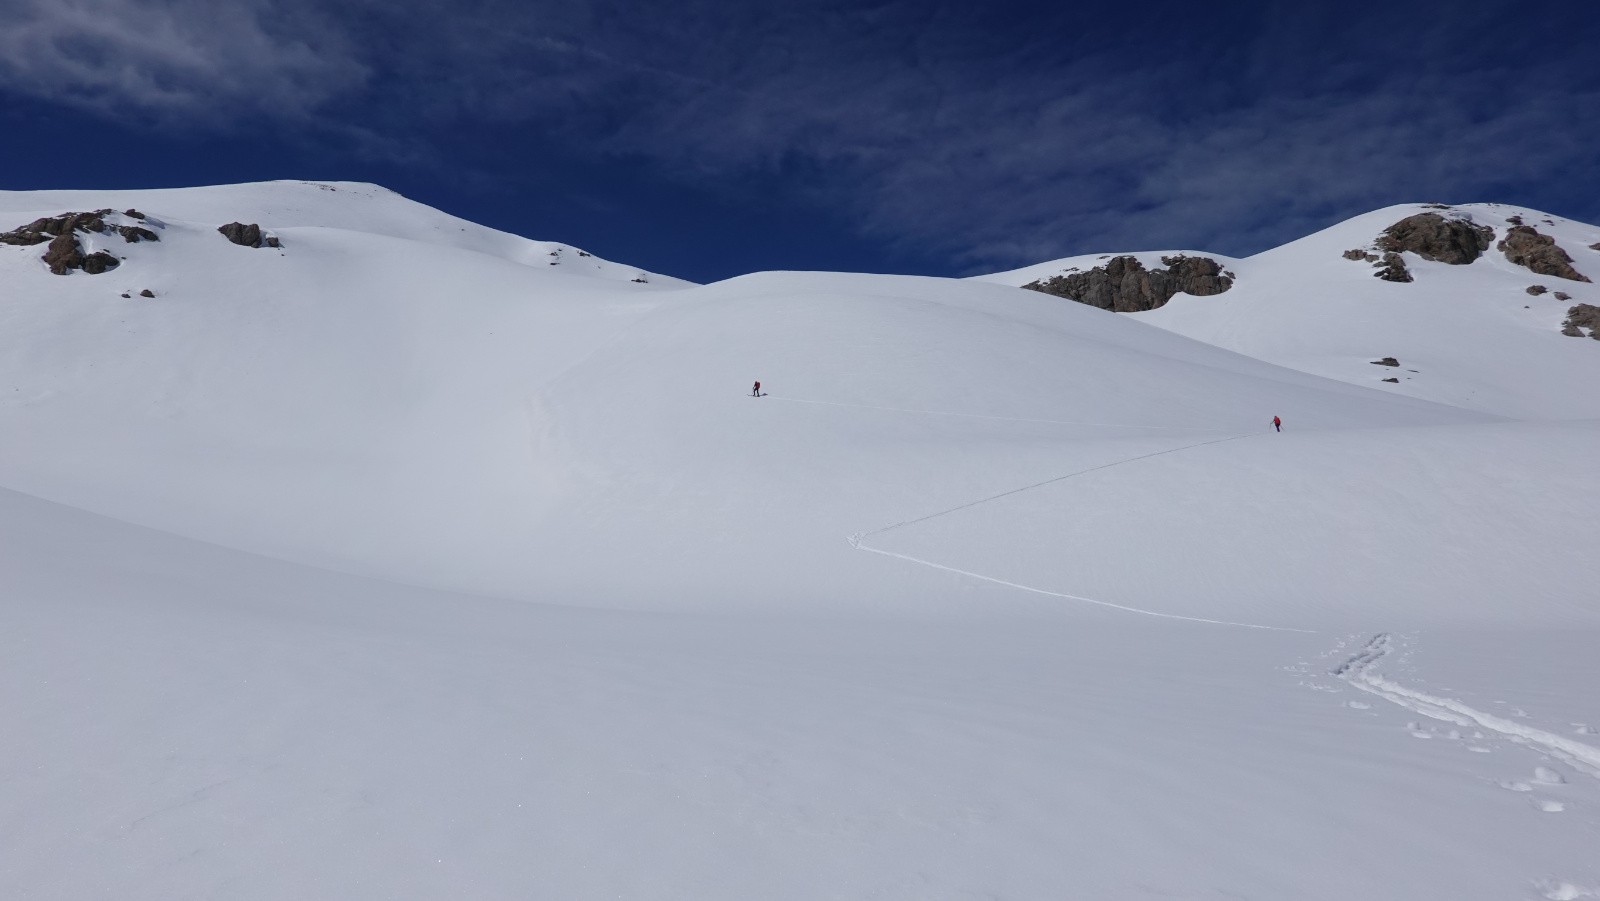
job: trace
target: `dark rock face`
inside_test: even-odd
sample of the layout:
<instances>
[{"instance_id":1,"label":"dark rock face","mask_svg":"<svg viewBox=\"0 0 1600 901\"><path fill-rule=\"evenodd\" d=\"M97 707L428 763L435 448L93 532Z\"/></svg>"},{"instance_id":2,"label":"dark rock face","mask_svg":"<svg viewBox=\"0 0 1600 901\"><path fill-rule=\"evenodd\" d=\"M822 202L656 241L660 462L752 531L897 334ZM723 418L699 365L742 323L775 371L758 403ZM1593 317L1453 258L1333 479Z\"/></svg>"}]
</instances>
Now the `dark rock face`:
<instances>
[{"instance_id":1,"label":"dark rock face","mask_svg":"<svg viewBox=\"0 0 1600 901\"><path fill-rule=\"evenodd\" d=\"M246 224L238 222L233 222L219 227L218 231L226 237L230 242L242 246L256 248L264 246L277 246L275 238L271 245L265 245L261 228L256 224Z\"/></svg>"},{"instance_id":2,"label":"dark rock face","mask_svg":"<svg viewBox=\"0 0 1600 901\"><path fill-rule=\"evenodd\" d=\"M30 245L43 243L57 237L77 231L88 233L104 233L107 228L102 217L111 211L106 210L93 212L68 212L55 217L41 218L0 235L0 242L16 245Z\"/></svg>"},{"instance_id":3,"label":"dark rock face","mask_svg":"<svg viewBox=\"0 0 1600 901\"><path fill-rule=\"evenodd\" d=\"M1384 382L1390 383L1394 383L1398 384L1399 379L1395 377L1391 377L1381 380Z\"/></svg>"},{"instance_id":4,"label":"dark rock face","mask_svg":"<svg viewBox=\"0 0 1600 901\"><path fill-rule=\"evenodd\" d=\"M1524 290L1530 295L1537 296L1547 293L1549 289L1545 286L1541 285L1533 285Z\"/></svg>"},{"instance_id":5,"label":"dark rock face","mask_svg":"<svg viewBox=\"0 0 1600 901\"><path fill-rule=\"evenodd\" d=\"M137 243L141 241L160 241L159 235L148 229L138 226L116 226L115 230L122 235L127 243Z\"/></svg>"},{"instance_id":6,"label":"dark rock face","mask_svg":"<svg viewBox=\"0 0 1600 901\"><path fill-rule=\"evenodd\" d=\"M84 258L77 240L71 232L55 236L42 258L53 274L66 275L70 270L82 268Z\"/></svg>"},{"instance_id":7,"label":"dark rock face","mask_svg":"<svg viewBox=\"0 0 1600 901\"><path fill-rule=\"evenodd\" d=\"M1575 337L1583 337L1582 329L1589 328L1589 337L1600 341L1600 306L1589 304L1579 304L1569 309L1568 316L1563 325L1562 334Z\"/></svg>"},{"instance_id":8,"label":"dark rock face","mask_svg":"<svg viewBox=\"0 0 1600 901\"><path fill-rule=\"evenodd\" d=\"M1557 291L1553 293L1554 299L1562 301L1570 300L1571 296L1564 292Z\"/></svg>"},{"instance_id":9,"label":"dark rock face","mask_svg":"<svg viewBox=\"0 0 1600 901\"><path fill-rule=\"evenodd\" d=\"M1390 357L1385 357L1378 361L1371 361L1373 365L1379 365L1393 367L1398 367L1400 364L1396 358Z\"/></svg>"},{"instance_id":10,"label":"dark rock face","mask_svg":"<svg viewBox=\"0 0 1600 901\"><path fill-rule=\"evenodd\" d=\"M1514 215L1507 218L1507 222L1515 226L1519 226L1524 224L1522 217L1519 215Z\"/></svg>"},{"instance_id":11,"label":"dark rock face","mask_svg":"<svg viewBox=\"0 0 1600 901\"><path fill-rule=\"evenodd\" d=\"M104 251L100 251L84 256L82 264L82 268L85 273L93 275L103 273L120 265L120 261L114 256Z\"/></svg>"},{"instance_id":12,"label":"dark rock face","mask_svg":"<svg viewBox=\"0 0 1600 901\"><path fill-rule=\"evenodd\" d=\"M17 246L30 246L50 241L52 236L47 233L30 231L24 228L0 234L0 243Z\"/></svg>"},{"instance_id":13,"label":"dark rock face","mask_svg":"<svg viewBox=\"0 0 1600 901\"><path fill-rule=\"evenodd\" d=\"M1564 278L1589 283L1590 279L1577 272L1571 265L1572 259L1551 237L1539 234L1533 227L1519 225L1511 228L1497 246L1513 264L1520 265L1538 274Z\"/></svg>"},{"instance_id":14,"label":"dark rock face","mask_svg":"<svg viewBox=\"0 0 1600 901\"><path fill-rule=\"evenodd\" d=\"M54 274L63 275L74 269L80 269L89 274L100 274L120 266L120 260L108 253L101 251L85 255L74 232L68 231L52 239L42 259Z\"/></svg>"},{"instance_id":15,"label":"dark rock face","mask_svg":"<svg viewBox=\"0 0 1600 901\"><path fill-rule=\"evenodd\" d=\"M1398 222L1386 229L1376 242L1379 249L1395 253L1411 251L1424 259L1456 265L1470 264L1489 248L1494 236L1493 229L1458 218L1447 218L1431 212L1413 215Z\"/></svg>"},{"instance_id":16,"label":"dark rock face","mask_svg":"<svg viewBox=\"0 0 1600 901\"><path fill-rule=\"evenodd\" d=\"M1208 297L1231 289L1233 279L1222 272L1221 266L1210 258L1179 255L1161 258L1166 270L1148 270L1133 256L1120 256L1088 271L1061 275L1027 284L1022 287L1117 312L1134 312L1160 308L1179 292Z\"/></svg>"},{"instance_id":17,"label":"dark rock face","mask_svg":"<svg viewBox=\"0 0 1600 901\"><path fill-rule=\"evenodd\" d=\"M1590 245L1590 249L1600 251L1600 242Z\"/></svg>"},{"instance_id":18,"label":"dark rock face","mask_svg":"<svg viewBox=\"0 0 1600 901\"><path fill-rule=\"evenodd\" d=\"M111 226L103 218L113 213L110 209L88 212L69 212L53 217L45 217L0 235L0 243L19 245L34 245L49 242L49 246L42 258L54 274L63 275L76 268L90 274L99 274L117 267L121 261L109 253L101 251L85 255L76 237L77 233L120 234L126 242L159 241L159 236L151 230L138 226Z\"/></svg>"},{"instance_id":19,"label":"dark rock face","mask_svg":"<svg viewBox=\"0 0 1600 901\"><path fill-rule=\"evenodd\" d=\"M1374 275L1379 278L1388 281L1402 283L1412 282L1413 278L1406 267L1403 259L1398 253L1388 252L1383 255L1381 263Z\"/></svg>"},{"instance_id":20,"label":"dark rock face","mask_svg":"<svg viewBox=\"0 0 1600 901\"><path fill-rule=\"evenodd\" d=\"M144 289L139 292L139 296L146 298L154 298L155 296L154 292L149 289Z\"/></svg>"},{"instance_id":21,"label":"dark rock face","mask_svg":"<svg viewBox=\"0 0 1600 901\"><path fill-rule=\"evenodd\" d=\"M1342 257L1347 260L1358 261L1363 259L1367 254L1361 249L1351 249L1343 252Z\"/></svg>"},{"instance_id":22,"label":"dark rock face","mask_svg":"<svg viewBox=\"0 0 1600 901\"><path fill-rule=\"evenodd\" d=\"M129 209L124 211L124 215L134 219L143 220L147 217L144 214L136 209Z\"/></svg>"}]
</instances>

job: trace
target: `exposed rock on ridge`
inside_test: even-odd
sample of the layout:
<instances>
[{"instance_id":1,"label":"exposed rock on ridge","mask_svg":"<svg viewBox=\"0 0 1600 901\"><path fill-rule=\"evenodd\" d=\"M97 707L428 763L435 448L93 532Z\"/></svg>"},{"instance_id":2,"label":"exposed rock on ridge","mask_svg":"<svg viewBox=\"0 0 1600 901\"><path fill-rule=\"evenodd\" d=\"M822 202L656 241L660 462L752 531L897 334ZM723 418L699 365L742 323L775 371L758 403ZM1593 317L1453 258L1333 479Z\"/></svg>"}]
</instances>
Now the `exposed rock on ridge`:
<instances>
[{"instance_id":1,"label":"exposed rock on ridge","mask_svg":"<svg viewBox=\"0 0 1600 901\"><path fill-rule=\"evenodd\" d=\"M246 224L239 222L232 222L219 227L218 231L226 237L230 242L242 246L255 248L266 247L276 248L280 246L279 240L276 236L265 235L258 224Z\"/></svg>"},{"instance_id":2,"label":"exposed rock on ridge","mask_svg":"<svg viewBox=\"0 0 1600 901\"><path fill-rule=\"evenodd\" d=\"M1541 235L1534 227L1519 225L1511 228L1497 246L1513 264L1520 265L1538 274L1554 276L1576 281L1589 282L1589 278L1577 272L1572 266L1573 259L1549 236Z\"/></svg>"},{"instance_id":3,"label":"exposed rock on ridge","mask_svg":"<svg viewBox=\"0 0 1600 901\"><path fill-rule=\"evenodd\" d=\"M63 275L76 268L91 274L99 274L118 266L120 262L116 257L104 251L85 254L77 237L78 233L122 236L127 243L161 240L157 233L141 226L108 224L104 219L114 212L108 209L87 212L68 212L52 217L44 217L0 235L0 243L22 246L50 243L42 258L54 274Z\"/></svg>"},{"instance_id":4,"label":"exposed rock on ridge","mask_svg":"<svg viewBox=\"0 0 1600 901\"><path fill-rule=\"evenodd\" d=\"M1578 304L1569 309L1568 316L1563 325L1562 334L1575 337L1582 337L1583 333L1580 329L1589 328L1589 337L1600 341L1600 306L1589 304Z\"/></svg>"},{"instance_id":5,"label":"exposed rock on ridge","mask_svg":"<svg viewBox=\"0 0 1600 901\"><path fill-rule=\"evenodd\" d=\"M1396 253L1410 251L1425 259L1455 265L1470 264L1488 249L1494 237L1494 229L1460 218L1445 218L1437 213L1429 212L1407 217L1388 227L1375 243L1380 250Z\"/></svg>"},{"instance_id":6,"label":"exposed rock on ridge","mask_svg":"<svg viewBox=\"0 0 1600 901\"><path fill-rule=\"evenodd\" d=\"M1387 252L1383 256L1375 276L1386 281L1402 283L1412 282L1413 278L1399 253L1393 252Z\"/></svg>"},{"instance_id":7,"label":"exposed rock on ridge","mask_svg":"<svg viewBox=\"0 0 1600 901\"><path fill-rule=\"evenodd\" d=\"M1088 271L1061 275L1028 283L1022 287L1116 312L1138 312L1162 307L1178 292L1199 296L1207 296L1223 293L1231 287L1233 281L1216 261L1209 258L1179 255L1161 258L1166 269L1148 270L1134 256L1118 256Z\"/></svg>"}]
</instances>

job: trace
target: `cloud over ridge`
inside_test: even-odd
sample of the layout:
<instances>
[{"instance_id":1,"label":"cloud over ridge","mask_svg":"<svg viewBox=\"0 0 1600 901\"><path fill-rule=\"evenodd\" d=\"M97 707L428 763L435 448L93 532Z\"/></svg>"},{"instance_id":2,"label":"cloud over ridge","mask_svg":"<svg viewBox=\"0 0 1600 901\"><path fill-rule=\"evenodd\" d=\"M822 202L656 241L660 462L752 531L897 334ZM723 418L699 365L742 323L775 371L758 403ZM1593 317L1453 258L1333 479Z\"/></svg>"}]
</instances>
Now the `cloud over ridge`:
<instances>
[{"instance_id":1,"label":"cloud over ridge","mask_svg":"<svg viewBox=\"0 0 1600 901\"><path fill-rule=\"evenodd\" d=\"M1423 4L1388 6L1382 27L1335 5L1234 4L1207 9L1169 2L1061 7L821 0L731 5L692 0L661 10L594 0L521 3L479 0L449 5L358 0L329 8L305 2L21 0L0 40L4 91L113 118L200 130L282 123L309 133L359 134L366 151L435 162L452 159L461 143L525 139L574 158L614 160L687 187L751 192L763 202L836 210L865 238L909 257L941 256L953 271L995 268L1090 250L1186 246L1239 254L1262 249L1360 210L1404 200L1514 200L1557 207L1542 185L1576 177L1600 160L1598 127L1578 125L1579 110L1600 108L1600 77L1547 43L1559 31L1572 41L1599 30L1590 14L1508 34L1505 3L1460 6L1448 17Z\"/></svg>"}]
</instances>

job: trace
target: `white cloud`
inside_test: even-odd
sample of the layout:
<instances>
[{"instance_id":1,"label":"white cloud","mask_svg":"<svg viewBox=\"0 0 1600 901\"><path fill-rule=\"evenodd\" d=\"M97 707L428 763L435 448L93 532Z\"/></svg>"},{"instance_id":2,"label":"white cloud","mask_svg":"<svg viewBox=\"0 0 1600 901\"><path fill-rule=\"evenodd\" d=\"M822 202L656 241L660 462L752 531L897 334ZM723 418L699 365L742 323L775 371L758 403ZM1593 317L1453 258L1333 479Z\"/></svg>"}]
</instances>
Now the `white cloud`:
<instances>
[{"instance_id":1,"label":"white cloud","mask_svg":"<svg viewBox=\"0 0 1600 901\"><path fill-rule=\"evenodd\" d=\"M1400 23L1377 31L1331 7L1314 22L1285 12L1246 34L1207 29L1146 32L1058 20L1015 45L983 32L995 13L979 5L919 1L866 4L813 0L748 5L682 0L667 11L591 0L457 0L449 6L401 0L347 0L317 7L309 0L11 0L22 5L0 33L0 87L106 114L215 127L260 119L293 122L295 134L336 134L343 150L369 156L434 161L500 141L513 151L531 135L578 158L612 157L709 190L751 176L771 193L763 201L841 210L877 242L979 268L1025 263L1076 252L1183 246L1238 253L1269 246L1367 208L1415 199L1536 201L1525 190L1597 162L1593 126L1576 126L1578 111L1600 105L1572 79L1570 62L1494 36L1491 57L1481 51L1491 10L1444 24L1419 7L1426 33Z\"/></svg>"},{"instance_id":2,"label":"white cloud","mask_svg":"<svg viewBox=\"0 0 1600 901\"><path fill-rule=\"evenodd\" d=\"M277 116L305 116L329 99L358 87L368 75L364 66L349 57L341 33L331 29L314 41L308 38L304 9L288 11L269 3L233 3L202 0L16 0L0 36L0 76L10 91L119 118L192 121L204 125L222 124L261 113ZM294 16L297 35L290 35L274 21L285 14Z\"/></svg>"}]
</instances>

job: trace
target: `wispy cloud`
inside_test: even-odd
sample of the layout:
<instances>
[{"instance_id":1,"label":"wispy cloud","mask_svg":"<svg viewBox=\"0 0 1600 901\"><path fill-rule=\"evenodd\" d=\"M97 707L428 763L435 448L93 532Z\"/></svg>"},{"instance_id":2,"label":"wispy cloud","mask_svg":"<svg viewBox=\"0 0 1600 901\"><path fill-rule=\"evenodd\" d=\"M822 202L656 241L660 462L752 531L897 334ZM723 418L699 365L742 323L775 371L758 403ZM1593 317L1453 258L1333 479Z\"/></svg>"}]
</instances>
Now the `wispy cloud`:
<instances>
[{"instance_id":1,"label":"wispy cloud","mask_svg":"<svg viewBox=\"0 0 1600 901\"><path fill-rule=\"evenodd\" d=\"M234 4L179 0L22 0L23 11L0 36L0 72L10 89L115 116L140 115L217 127L267 119L351 131L370 154L409 152L434 160L485 142L534 143L575 156L622 159L663 179L699 186L754 185L751 201L842 210L866 237L919 258L943 255L953 268L982 269L1095 250L1187 246L1237 253L1261 249L1373 206L1420 198L1541 200L1555 193L1542 188L1600 164L1600 130L1583 113L1600 107L1600 80L1571 49L1596 25L1544 19L1507 34L1508 3L1457 4L1446 17L1435 4L1390 4L1376 21L1335 4L1098 3L1072 9L943 2L812 0L741 4L688 0L657 9L598 0L464 0L450 5L364 0L318 8L300 0Z\"/></svg>"},{"instance_id":2,"label":"wispy cloud","mask_svg":"<svg viewBox=\"0 0 1600 901\"><path fill-rule=\"evenodd\" d=\"M257 115L303 118L314 114L323 102L362 86L368 71L350 52L346 34L336 29L317 31L318 16L299 8L292 23L278 18L279 8L269 3L232 3L203 0L16 0L8 6L0 33L0 76L10 91L112 117L209 127L229 124Z\"/></svg>"}]
</instances>

